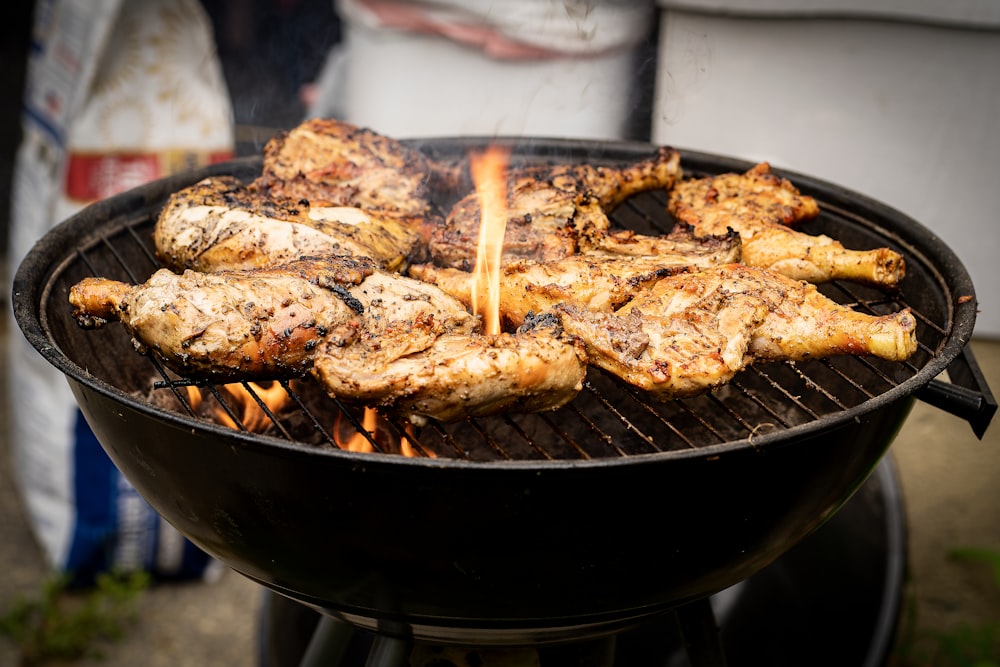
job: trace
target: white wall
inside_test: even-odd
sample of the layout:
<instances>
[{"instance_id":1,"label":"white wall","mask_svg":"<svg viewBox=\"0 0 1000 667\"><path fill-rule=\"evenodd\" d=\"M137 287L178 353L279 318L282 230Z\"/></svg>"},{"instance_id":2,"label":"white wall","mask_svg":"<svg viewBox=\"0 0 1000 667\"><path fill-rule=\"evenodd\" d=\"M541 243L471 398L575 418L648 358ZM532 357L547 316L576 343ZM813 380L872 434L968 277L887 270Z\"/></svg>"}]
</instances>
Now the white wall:
<instances>
[{"instance_id":1,"label":"white wall","mask_svg":"<svg viewBox=\"0 0 1000 667\"><path fill-rule=\"evenodd\" d=\"M908 214L942 238L958 256L972 276L981 308L974 334L981 337L1000 337L1000 94L1000 32L894 20L727 15L667 10L661 12L660 55L652 133L653 142L758 160L834 182L873 197Z\"/></svg>"}]
</instances>

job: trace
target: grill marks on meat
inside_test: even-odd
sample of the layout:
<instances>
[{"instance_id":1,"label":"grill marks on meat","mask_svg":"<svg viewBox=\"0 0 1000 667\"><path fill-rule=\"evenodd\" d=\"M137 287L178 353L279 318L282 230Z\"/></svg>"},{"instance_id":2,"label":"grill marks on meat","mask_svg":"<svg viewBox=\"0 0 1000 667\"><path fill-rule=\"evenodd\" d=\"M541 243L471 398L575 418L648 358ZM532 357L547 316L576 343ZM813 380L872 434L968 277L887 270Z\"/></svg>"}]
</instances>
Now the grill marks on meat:
<instances>
[{"instance_id":1,"label":"grill marks on meat","mask_svg":"<svg viewBox=\"0 0 1000 667\"><path fill-rule=\"evenodd\" d=\"M188 270L179 275L162 268L139 286L101 278L87 278L72 287L69 298L77 320L82 326L93 327L120 320L139 350L150 349L170 368L183 376L220 382L228 382L251 379L274 379L300 376L311 367L315 348L323 340L347 341L357 336L361 324L359 315L342 286L361 282L375 267L352 258L308 260L268 269L206 273Z\"/></svg>"},{"instance_id":2,"label":"grill marks on meat","mask_svg":"<svg viewBox=\"0 0 1000 667\"><path fill-rule=\"evenodd\" d=\"M814 217L820 212L813 197L804 196L788 181L773 174L768 163L761 163L743 174L727 174L679 182L670 192L668 209L677 219L693 226L699 235L716 235L731 229L739 233L743 243L743 264L771 269L789 277L816 283L840 279L890 288L896 288L906 272L902 255L887 248L868 250L848 250L839 242L825 235L811 235L796 231L788 226Z\"/></svg>"},{"instance_id":3,"label":"grill marks on meat","mask_svg":"<svg viewBox=\"0 0 1000 667\"><path fill-rule=\"evenodd\" d=\"M578 252L581 232L593 235L605 232L611 226L606 213L633 194L653 189L671 187L681 174L679 152L663 146L653 157L620 166L564 165L527 167L511 170L508 175L507 224L504 240L503 260L527 259L546 261L563 258ZM473 192L454 204L442 226L431 235L429 250L434 262L442 266L471 270L475 260L481 216L479 197Z\"/></svg>"},{"instance_id":4,"label":"grill marks on meat","mask_svg":"<svg viewBox=\"0 0 1000 667\"><path fill-rule=\"evenodd\" d=\"M735 264L663 278L614 313L593 311L569 303L555 306L566 332L583 339L590 362L639 387L668 399L696 395L726 383L749 364L762 361L796 360L837 355L871 355L894 361L904 360L916 350L915 319L908 311L882 316L869 316L838 304L819 293L814 285L782 276L769 270Z\"/></svg>"},{"instance_id":5,"label":"grill marks on meat","mask_svg":"<svg viewBox=\"0 0 1000 667\"><path fill-rule=\"evenodd\" d=\"M376 211L370 212L355 207L310 205L306 200L296 201L268 196L246 187L237 178L222 176L209 178L171 195L157 220L153 236L158 255L165 264L177 270L192 269L202 271L262 268L311 256L348 255L370 258L389 271L403 268L410 257L419 256L426 219Z\"/></svg>"}]
</instances>

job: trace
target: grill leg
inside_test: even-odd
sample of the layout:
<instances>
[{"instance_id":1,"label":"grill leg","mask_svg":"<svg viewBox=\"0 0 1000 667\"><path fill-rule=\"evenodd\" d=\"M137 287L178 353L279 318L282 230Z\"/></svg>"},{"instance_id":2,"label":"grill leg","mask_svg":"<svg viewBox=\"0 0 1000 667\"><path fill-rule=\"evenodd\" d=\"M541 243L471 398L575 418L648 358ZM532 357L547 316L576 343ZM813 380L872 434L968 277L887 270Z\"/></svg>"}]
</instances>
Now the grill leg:
<instances>
[{"instance_id":1,"label":"grill leg","mask_svg":"<svg viewBox=\"0 0 1000 667\"><path fill-rule=\"evenodd\" d=\"M352 625L323 614L314 632L301 661L298 667L336 667L340 664L348 648L355 629Z\"/></svg>"},{"instance_id":2,"label":"grill leg","mask_svg":"<svg viewBox=\"0 0 1000 667\"><path fill-rule=\"evenodd\" d=\"M408 663L411 647L408 640L386 635L377 635L374 641L366 662L366 667L404 667Z\"/></svg>"},{"instance_id":3,"label":"grill leg","mask_svg":"<svg viewBox=\"0 0 1000 667\"><path fill-rule=\"evenodd\" d=\"M721 642L718 626L711 605L710 599L706 597L679 607L675 611L678 625L688 657L692 667L726 667L726 661Z\"/></svg>"}]
</instances>

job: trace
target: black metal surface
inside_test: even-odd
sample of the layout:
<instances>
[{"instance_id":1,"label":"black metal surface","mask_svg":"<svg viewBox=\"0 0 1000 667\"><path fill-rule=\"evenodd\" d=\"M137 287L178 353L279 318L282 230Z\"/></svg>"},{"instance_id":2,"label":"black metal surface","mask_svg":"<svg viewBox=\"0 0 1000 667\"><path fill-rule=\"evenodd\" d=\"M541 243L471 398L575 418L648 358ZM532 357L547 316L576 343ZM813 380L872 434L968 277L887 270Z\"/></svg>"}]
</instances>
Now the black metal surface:
<instances>
[{"instance_id":1,"label":"black metal surface","mask_svg":"<svg viewBox=\"0 0 1000 667\"><path fill-rule=\"evenodd\" d=\"M828 522L766 568L711 599L715 617L707 620L719 623L725 658L731 667L799 667L804 664L813 667L879 667L887 663L901 612L907 557L903 498L893 458L888 454L854 496ZM325 665L364 665L371 646L371 634L359 631L330 638L328 628L348 629L331 622L317 632L321 614L275 593L265 594L258 612L258 667L297 666L314 643L329 650L332 657ZM644 621L639 627L613 636L613 658L598 664L631 667L637 665L690 666L673 613ZM538 650L541 667L578 667L601 649L600 645L572 643Z\"/></svg>"},{"instance_id":2,"label":"black metal surface","mask_svg":"<svg viewBox=\"0 0 1000 667\"><path fill-rule=\"evenodd\" d=\"M406 436L429 458L343 452L327 442L335 406L312 407L308 382L293 389L305 407L267 436L231 429L193 417L182 386L132 351L121 328L82 332L68 315L67 288L87 274L140 282L156 268L148 231L165 196L211 172L253 177L260 162L245 160L161 181L90 207L43 238L20 267L14 283L14 312L28 340L68 377L81 408L111 458L150 503L189 538L228 565L273 589L364 627L401 622L413 636L477 643L513 643L602 634L727 587L766 566L834 514L872 471L908 413L915 396L964 351L975 321L975 297L967 272L945 245L914 221L863 197L803 176L790 175L801 190L818 198L824 213L808 227L858 248L888 245L905 254L909 272L898 295L841 283L823 287L830 296L868 312L883 313L911 306L918 321L919 350L906 364L851 358L754 368L717 393L691 400L657 403L595 371L582 395L560 412L436 425ZM649 151L644 145L539 140L517 150L533 159L630 160ZM644 232L670 226L656 194L627 201L613 216L618 223ZM684 151L685 168L704 173L747 168L746 163ZM459 155L482 140L423 141L420 146L441 155ZM992 398L985 385L978 388L988 411ZM385 430L396 443L402 431L389 425ZM969 418L988 423L980 407ZM151 391L151 378L165 386Z\"/></svg>"}]
</instances>

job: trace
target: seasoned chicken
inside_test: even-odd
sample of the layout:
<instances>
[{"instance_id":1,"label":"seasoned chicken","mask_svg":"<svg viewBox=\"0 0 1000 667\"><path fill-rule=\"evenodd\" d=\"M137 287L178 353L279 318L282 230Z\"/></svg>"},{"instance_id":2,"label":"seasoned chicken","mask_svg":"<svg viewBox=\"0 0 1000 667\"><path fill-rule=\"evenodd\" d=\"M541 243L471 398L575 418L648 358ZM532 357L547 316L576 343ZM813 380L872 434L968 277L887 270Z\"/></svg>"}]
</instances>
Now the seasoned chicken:
<instances>
[{"instance_id":1,"label":"seasoned chicken","mask_svg":"<svg viewBox=\"0 0 1000 667\"><path fill-rule=\"evenodd\" d=\"M419 257L425 244L426 219L343 206L324 206L263 195L246 187L237 178L221 176L209 178L171 195L158 217L153 236L159 257L174 270L194 269L203 271L245 269L277 265L309 256L346 255L370 257L383 268L392 271L403 268L410 257Z\"/></svg>"},{"instance_id":2,"label":"seasoned chicken","mask_svg":"<svg viewBox=\"0 0 1000 667\"><path fill-rule=\"evenodd\" d=\"M587 366L582 346L577 339L563 335L557 325L542 325L514 334L487 335L463 333L447 333L437 336L424 334L425 320L401 321L382 330L382 335L409 337L432 341L423 349L402 355L385 355L379 338L365 334L344 346L332 341L317 350L314 373L331 395L364 402L420 425L431 419L447 422L508 412L528 413L557 409L572 399L581 390Z\"/></svg>"},{"instance_id":3,"label":"seasoned chicken","mask_svg":"<svg viewBox=\"0 0 1000 667\"><path fill-rule=\"evenodd\" d=\"M680 182L671 190L668 208L677 219L693 226L699 235L717 235L731 229L739 233L743 244L743 262L749 265L771 269L789 277L816 283L841 279L891 288L895 288L906 272L903 256L887 248L864 250L848 250L839 242L825 235L808 235L786 226L818 215L819 209L814 199L800 195L790 183L773 175L767 163L761 163L744 174L730 174Z\"/></svg>"},{"instance_id":4,"label":"seasoned chicken","mask_svg":"<svg viewBox=\"0 0 1000 667\"><path fill-rule=\"evenodd\" d=\"M751 208L770 219L787 224L793 224L816 217L820 212L819 205L813 197L804 195L788 180L772 173L769 163L761 162L744 173L726 173L704 178L686 180L678 183L672 194L672 200L677 199L696 209L706 206L722 206L737 210L741 208Z\"/></svg>"},{"instance_id":5,"label":"seasoned chicken","mask_svg":"<svg viewBox=\"0 0 1000 667\"><path fill-rule=\"evenodd\" d=\"M461 303L434 285L414 279L376 273L348 289L364 307L362 324L357 338L333 340L316 351L314 373L331 395L392 411L417 424L429 418L450 421L470 416L484 416L502 411L531 412L557 408L569 400L581 389L586 363L579 341L563 336L557 322L522 333L487 336L480 334L479 319L470 315Z\"/></svg>"},{"instance_id":6,"label":"seasoned chicken","mask_svg":"<svg viewBox=\"0 0 1000 667\"><path fill-rule=\"evenodd\" d=\"M141 286L100 278L86 278L71 288L69 299L78 322L85 327L97 327L114 320L121 321L140 351L151 350L170 368L183 376L220 382L300 376L311 367L314 348L322 340L348 341L356 336L361 324L362 305L344 287L359 283L375 269L370 261L340 257L296 262L274 269L209 273L187 271L179 275L161 268Z\"/></svg>"},{"instance_id":7,"label":"seasoned chicken","mask_svg":"<svg viewBox=\"0 0 1000 667\"><path fill-rule=\"evenodd\" d=\"M539 314L559 303L570 303L593 310L613 311L631 299L635 293L666 276L690 270L688 264L672 265L657 258L575 255L570 257L550 262L516 261L504 265L501 270L499 304L501 324L504 330L512 330L522 325L530 313ZM411 267L411 275L425 281L435 284L471 309L474 286L474 274L456 269L424 264Z\"/></svg>"},{"instance_id":8,"label":"seasoned chicken","mask_svg":"<svg viewBox=\"0 0 1000 667\"><path fill-rule=\"evenodd\" d=\"M310 119L269 141L265 147L262 175L254 182L254 187L271 196L308 201L314 205L355 206L370 211L390 211L409 216L426 216L430 213L429 184L433 176L432 165L421 152L369 129L330 119Z\"/></svg>"},{"instance_id":9,"label":"seasoned chicken","mask_svg":"<svg viewBox=\"0 0 1000 667\"><path fill-rule=\"evenodd\" d=\"M567 303L555 307L566 332L581 338L585 343L590 363L607 370L635 386L667 398L697 395L723 384L748 365L760 361L796 360L837 355L872 355L891 360L904 360L916 350L915 319L908 311L882 316L866 315L836 303L819 293L814 285L785 277L769 270L734 264L663 278L614 313L598 312Z\"/></svg>"},{"instance_id":10,"label":"seasoned chicken","mask_svg":"<svg viewBox=\"0 0 1000 667\"><path fill-rule=\"evenodd\" d=\"M509 170L507 193L507 223L504 241L504 262L522 258L544 261L562 258L577 252L579 236L584 230L591 233L607 230L610 225L606 213L635 193L658 188L670 188L681 173L679 153L673 149L662 146L653 157L615 167L586 165L533 166ZM442 225L432 234L429 246L431 257L439 265L468 270L474 265L481 218L479 196L472 192L454 205Z\"/></svg>"}]
</instances>

